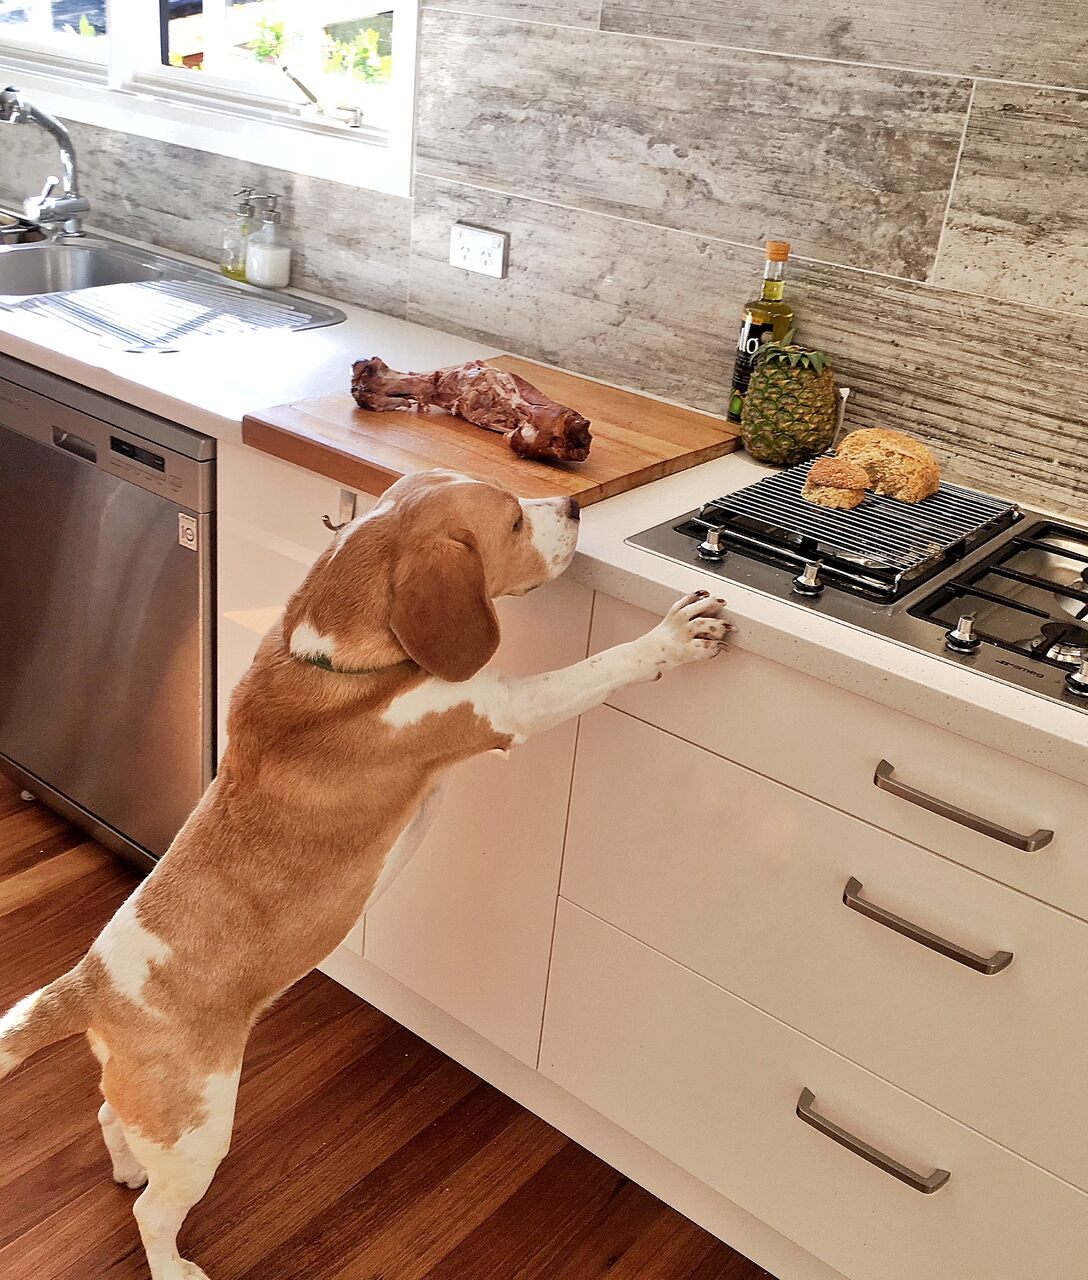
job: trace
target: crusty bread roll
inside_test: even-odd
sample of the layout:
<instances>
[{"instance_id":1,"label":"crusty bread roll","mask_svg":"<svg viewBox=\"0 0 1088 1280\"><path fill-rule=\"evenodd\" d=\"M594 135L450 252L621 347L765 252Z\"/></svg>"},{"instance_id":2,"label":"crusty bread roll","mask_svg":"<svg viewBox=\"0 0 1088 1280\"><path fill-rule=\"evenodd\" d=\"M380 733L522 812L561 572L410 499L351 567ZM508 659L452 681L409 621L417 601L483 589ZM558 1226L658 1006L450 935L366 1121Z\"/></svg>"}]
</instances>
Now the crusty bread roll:
<instances>
[{"instance_id":1,"label":"crusty bread roll","mask_svg":"<svg viewBox=\"0 0 1088 1280\"><path fill-rule=\"evenodd\" d=\"M861 466L868 474L870 488L876 493L890 496L905 502L917 503L937 492L940 486L940 471L935 458L926 446L906 434L887 429L874 428L855 431L845 437L837 449L838 457Z\"/></svg>"},{"instance_id":2,"label":"crusty bread roll","mask_svg":"<svg viewBox=\"0 0 1088 1280\"><path fill-rule=\"evenodd\" d=\"M802 497L815 505L835 509L849 510L859 505L864 499L869 480L866 470L852 462L838 457L820 457L812 464L802 491Z\"/></svg>"}]
</instances>

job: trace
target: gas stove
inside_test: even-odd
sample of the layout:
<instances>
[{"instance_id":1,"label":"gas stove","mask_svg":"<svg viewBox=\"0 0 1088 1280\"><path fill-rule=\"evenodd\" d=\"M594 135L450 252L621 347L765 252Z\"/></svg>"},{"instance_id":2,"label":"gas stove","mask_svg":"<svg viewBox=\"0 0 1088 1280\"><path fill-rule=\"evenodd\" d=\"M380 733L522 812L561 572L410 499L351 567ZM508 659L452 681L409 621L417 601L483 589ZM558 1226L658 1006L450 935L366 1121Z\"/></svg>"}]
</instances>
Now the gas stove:
<instances>
[{"instance_id":1,"label":"gas stove","mask_svg":"<svg viewBox=\"0 0 1088 1280\"><path fill-rule=\"evenodd\" d=\"M918 505L870 494L852 511L829 510L805 502L800 494L811 462L768 477L628 539L629 544L820 613L1088 712L1088 529L1053 520L997 498L947 483Z\"/></svg>"}]
</instances>

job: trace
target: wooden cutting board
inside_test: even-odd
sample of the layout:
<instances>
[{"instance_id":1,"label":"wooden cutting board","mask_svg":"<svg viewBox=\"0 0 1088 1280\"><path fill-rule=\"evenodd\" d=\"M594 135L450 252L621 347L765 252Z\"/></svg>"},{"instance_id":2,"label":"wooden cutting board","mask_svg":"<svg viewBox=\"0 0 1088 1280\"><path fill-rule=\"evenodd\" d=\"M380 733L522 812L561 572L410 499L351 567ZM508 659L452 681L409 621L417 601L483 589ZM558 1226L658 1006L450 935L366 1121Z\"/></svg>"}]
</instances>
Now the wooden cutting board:
<instances>
[{"instance_id":1,"label":"wooden cutting board","mask_svg":"<svg viewBox=\"0 0 1088 1280\"><path fill-rule=\"evenodd\" d=\"M247 414L243 421L243 440L250 446L366 493L377 495L406 473L442 467L499 481L523 498L572 495L584 506L731 452L737 447L737 434L730 424L705 414L679 408L510 356L501 356L488 363L521 376L558 401L589 417L594 440L589 459L583 463L555 464L517 458L501 435L472 425L439 411L371 411L358 408L348 390Z\"/></svg>"}]
</instances>

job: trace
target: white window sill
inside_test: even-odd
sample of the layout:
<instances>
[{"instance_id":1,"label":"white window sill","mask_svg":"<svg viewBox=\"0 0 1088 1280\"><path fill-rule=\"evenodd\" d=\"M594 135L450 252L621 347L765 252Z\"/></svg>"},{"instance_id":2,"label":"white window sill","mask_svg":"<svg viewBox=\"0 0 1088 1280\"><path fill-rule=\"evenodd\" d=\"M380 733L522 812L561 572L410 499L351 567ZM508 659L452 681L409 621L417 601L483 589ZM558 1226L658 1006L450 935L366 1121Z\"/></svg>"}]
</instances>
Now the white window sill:
<instances>
[{"instance_id":1,"label":"white window sill","mask_svg":"<svg viewBox=\"0 0 1088 1280\"><path fill-rule=\"evenodd\" d=\"M17 59L0 55L0 74L11 78L38 106L62 118L370 190L405 196L410 194L411 129L390 133L388 144L301 121L288 123L248 117L240 110L230 110L108 88L104 68L87 64L85 78L81 67L79 77L31 69Z\"/></svg>"}]
</instances>

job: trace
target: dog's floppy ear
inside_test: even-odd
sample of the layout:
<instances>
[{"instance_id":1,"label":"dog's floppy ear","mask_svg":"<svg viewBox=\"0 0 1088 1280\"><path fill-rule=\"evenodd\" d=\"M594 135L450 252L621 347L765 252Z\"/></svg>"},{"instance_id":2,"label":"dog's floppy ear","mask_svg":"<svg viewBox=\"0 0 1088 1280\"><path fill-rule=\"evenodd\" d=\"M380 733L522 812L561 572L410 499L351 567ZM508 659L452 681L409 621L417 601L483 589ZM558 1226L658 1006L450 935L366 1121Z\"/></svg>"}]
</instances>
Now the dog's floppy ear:
<instances>
[{"instance_id":1,"label":"dog's floppy ear","mask_svg":"<svg viewBox=\"0 0 1088 1280\"><path fill-rule=\"evenodd\" d=\"M496 652L500 638L498 621L487 588L482 559L474 537L467 531L460 531L436 544L402 554L394 576L390 628L410 658L430 674L448 681L463 682L480 670Z\"/></svg>"}]
</instances>

